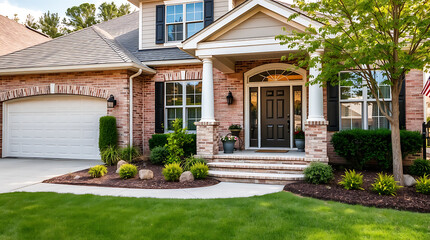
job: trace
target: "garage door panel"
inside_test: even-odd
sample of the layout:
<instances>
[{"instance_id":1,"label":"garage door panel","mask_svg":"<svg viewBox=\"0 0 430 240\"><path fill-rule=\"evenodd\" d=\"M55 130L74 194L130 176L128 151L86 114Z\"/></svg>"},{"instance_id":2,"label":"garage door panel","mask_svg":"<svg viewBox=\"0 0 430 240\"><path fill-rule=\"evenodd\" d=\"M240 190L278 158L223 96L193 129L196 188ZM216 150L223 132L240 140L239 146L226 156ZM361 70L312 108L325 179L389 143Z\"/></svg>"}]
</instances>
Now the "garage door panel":
<instances>
[{"instance_id":1,"label":"garage door panel","mask_svg":"<svg viewBox=\"0 0 430 240\"><path fill-rule=\"evenodd\" d=\"M80 96L46 96L44 97L33 97L6 103L4 131L7 134L4 142L5 150L2 156L25 157L79 158L86 159L99 159L98 144L99 117L106 115L106 101L102 99Z\"/></svg>"}]
</instances>

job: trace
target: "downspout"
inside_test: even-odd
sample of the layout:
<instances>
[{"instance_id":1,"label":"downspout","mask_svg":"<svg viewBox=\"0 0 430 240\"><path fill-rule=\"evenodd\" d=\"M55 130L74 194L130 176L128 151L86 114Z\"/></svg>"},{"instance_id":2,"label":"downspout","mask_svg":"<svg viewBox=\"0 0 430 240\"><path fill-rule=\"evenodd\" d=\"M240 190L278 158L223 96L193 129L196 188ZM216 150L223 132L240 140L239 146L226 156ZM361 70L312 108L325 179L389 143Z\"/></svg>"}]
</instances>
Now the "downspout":
<instances>
[{"instance_id":1,"label":"downspout","mask_svg":"<svg viewBox=\"0 0 430 240\"><path fill-rule=\"evenodd\" d=\"M129 138L130 136L129 143L130 147L133 146L133 78L134 78L142 74L142 69L138 69L140 70L135 74L129 77L129 94L130 92L129 101Z\"/></svg>"}]
</instances>

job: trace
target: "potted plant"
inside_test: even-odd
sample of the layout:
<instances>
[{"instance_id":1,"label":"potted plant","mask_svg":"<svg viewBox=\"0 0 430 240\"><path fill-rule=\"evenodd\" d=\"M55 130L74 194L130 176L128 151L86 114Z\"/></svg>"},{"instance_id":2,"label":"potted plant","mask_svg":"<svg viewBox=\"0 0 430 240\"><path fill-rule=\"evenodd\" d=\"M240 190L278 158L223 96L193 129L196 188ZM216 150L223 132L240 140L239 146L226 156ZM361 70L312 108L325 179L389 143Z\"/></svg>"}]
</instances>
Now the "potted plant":
<instances>
[{"instance_id":1,"label":"potted plant","mask_svg":"<svg viewBox=\"0 0 430 240\"><path fill-rule=\"evenodd\" d=\"M233 153L234 149L235 142L239 139L235 136L233 136L229 134L225 135L227 136L221 137L221 140L223 144L224 153Z\"/></svg>"},{"instance_id":2,"label":"potted plant","mask_svg":"<svg viewBox=\"0 0 430 240\"><path fill-rule=\"evenodd\" d=\"M305 144L305 132L300 129L298 129L298 130L294 132L295 145L298 149L299 152L304 152Z\"/></svg>"},{"instance_id":3,"label":"potted plant","mask_svg":"<svg viewBox=\"0 0 430 240\"><path fill-rule=\"evenodd\" d=\"M230 130L232 135L238 137L239 137L239 135L242 129L241 125L237 124L233 124L229 126L229 130Z\"/></svg>"}]
</instances>

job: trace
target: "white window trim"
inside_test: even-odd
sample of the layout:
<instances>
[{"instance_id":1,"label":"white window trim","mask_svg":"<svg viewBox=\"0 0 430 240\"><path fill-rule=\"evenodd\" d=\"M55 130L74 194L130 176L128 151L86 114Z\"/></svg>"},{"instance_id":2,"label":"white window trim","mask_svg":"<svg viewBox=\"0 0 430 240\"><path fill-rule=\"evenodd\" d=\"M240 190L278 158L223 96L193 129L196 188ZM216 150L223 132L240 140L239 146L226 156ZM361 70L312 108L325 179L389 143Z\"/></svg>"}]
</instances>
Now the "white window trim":
<instances>
[{"instance_id":1,"label":"white window trim","mask_svg":"<svg viewBox=\"0 0 430 240\"><path fill-rule=\"evenodd\" d=\"M188 31L187 27L187 23L195 23L202 22L204 25L204 3L202 0L198 0L186 1L186 2L178 0L175 0L171 1L165 1L164 4L166 5L165 12L165 38L166 40L164 44L166 46L176 46L177 44L181 44L182 42L183 41L187 39L187 31ZM187 22L186 13L186 5L192 3L200 3L201 1L202 5L203 16L202 20L197 21L193 21ZM182 3L183 11L183 21L179 23L167 23L167 6L181 5ZM169 41L168 38L168 25L174 25L177 24L182 24L183 26L183 39L178 41Z\"/></svg>"},{"instance_id":2,"label":"white window trim","mask_svg":"<svg viewBox=\"0 0 430 240\"><path fill-rule=\"evenodd\" d=\"M376 102L376 99L368 99L368 88L365 81L363 81L362 94L362 98L360 99L341 99L341 89L342 85L339 84L338 94L339 102L339 130L346 130L351 128L347 128L343 129L342 126L342 112L341 103L361 103L362 105L362 124L361 129L368 130L368 103ZM391 97L387 98L382 99L386 102L392 102L392 93L390 88L390 96ZM341 73L350 72L355 72L353 71L341 71L338 75L339 79ZM380 124L378 120L378 130ZM390 86L388 85L379 85L382 86ZM384 115L378 115L378 117L382 116ZM378 71L380 70L376 70L374 71ZM378 108L378 112L379 114L379 110ZM391 126L389 126L390 130ZM343 86L346 87L348 86Z\"/></svg>"},{"instance_id":3,"label":"white window trim","mask_svg":"<svg viewBox=\"0 0 430 240\"><path fill-rule=\"evenodd\" d=\"M201 108L201 105L187 105L186 102L186 83L193 82L202 82L202 80L184 80L180 81L168 81L163 84L165 84L164 91L164 121L164 131L165 133L169 133L173 132L172 130L168 130L168 117L167 110L170 108L182 108L182 118L183 128L187 127L188 120L187 115L187 108ZM182 99L183 97L182 105L176 105L168 106L167 103L167 92L166 94L167 89L166 85L169 83L181 83L182 87ZM196 130L186 130L191 133L196 133Z\"/></svg>"}]
</instances>

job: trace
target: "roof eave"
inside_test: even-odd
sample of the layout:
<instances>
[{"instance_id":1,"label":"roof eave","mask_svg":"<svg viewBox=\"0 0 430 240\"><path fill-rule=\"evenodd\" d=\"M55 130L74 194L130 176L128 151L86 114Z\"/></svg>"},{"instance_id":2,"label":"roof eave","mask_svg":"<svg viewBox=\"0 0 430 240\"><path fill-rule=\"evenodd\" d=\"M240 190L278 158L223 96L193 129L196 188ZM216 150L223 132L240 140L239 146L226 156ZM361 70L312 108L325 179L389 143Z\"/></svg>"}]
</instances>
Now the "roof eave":
<instances>
[{"instance_id":1,"label":"roof eave","mask_svg":"<svg viewBox=\"0 0 430 240\"><path fill-rule=\"evenodd\" d=\"M14 75L35 74L52 73L75 72L93 71L116 70L126 69L128 70L139 71L137 70L142 69L144 73L149 74L155 74L156 72L155 70L146 66L141 65L134 63L110 63L106 64L94 64L80 65L58 66L40 67L24 68L4 69L0 69L0 76Z\"/></svg>"}]
</instances>

